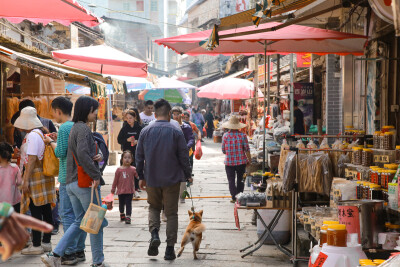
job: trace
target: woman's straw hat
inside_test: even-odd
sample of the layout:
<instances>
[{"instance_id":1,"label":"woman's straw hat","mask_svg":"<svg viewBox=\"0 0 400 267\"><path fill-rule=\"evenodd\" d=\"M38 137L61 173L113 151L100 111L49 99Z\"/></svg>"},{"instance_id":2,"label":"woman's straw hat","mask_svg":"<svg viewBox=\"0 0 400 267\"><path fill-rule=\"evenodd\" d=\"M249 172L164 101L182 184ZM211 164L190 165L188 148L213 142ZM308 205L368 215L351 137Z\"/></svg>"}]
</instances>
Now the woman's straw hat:
<instances>
[{"instance_id":1,"label":"woman's straw hat","mask_svg":"<svg viewBox=\"0 0 400 267\"><path fill-rule=\"evenodd\" d=\"M222 128L229 129L238 130L243 128L246 127L246 124L241 123L239 120L237 116L234 115L230 117L229 121L222 124Z\"/></svg>"},{"instance_id":2,"label":"woman's straw hat","mask_svg":"<svg viewBox=\"0 0 400 267\"><path fill-rule=\"evenodd\" d=\"M43 126L37 115L37 110L33 107L26 107L21 110L20 115L16 120L14 124L14 127L24 130L31 130L43 127Z\"/></svg>"}]
</instances>

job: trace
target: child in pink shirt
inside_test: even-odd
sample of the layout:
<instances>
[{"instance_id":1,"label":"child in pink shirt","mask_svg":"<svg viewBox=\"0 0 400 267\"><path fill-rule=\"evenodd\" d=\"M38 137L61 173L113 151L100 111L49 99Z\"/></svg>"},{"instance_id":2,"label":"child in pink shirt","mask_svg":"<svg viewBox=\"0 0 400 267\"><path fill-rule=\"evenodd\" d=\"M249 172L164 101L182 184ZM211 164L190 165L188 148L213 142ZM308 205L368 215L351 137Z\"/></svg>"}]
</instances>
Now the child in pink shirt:
<instances>
[{"instance_id":1,"label":"child in pink shirt","mask_svg":"<svg viewBox=\"0 0 400 267\"><path fill-rule=\"evenodd\" d=\"M122 155L121 163L121 167L117 169L111 191L112 194L115 194L117 187L117 191L119 202L120 217L121 221L125 221L126 225L131 223L132 203L133 195L135 191L134 178L138 179L138 175L135 167L131 166L133 159L133 154L129 151L124 151ZM126 205L126 217L124 211Z\"/></svg>"},{"instance_id":2,"label":"child in pink shirt","mask_svg":"<svg viewBox=\"0 0 400 267\"><path fill-rule=\"evenodd\" d=\"M0 202L6 202L12 205L17 212L19 212L20 208L21 194L18 186L22 184L21 174L19 169L17 165L10 163L13 152L12 146L7 143L3 142L0 145Z\"/></svg>"}]
</instances>

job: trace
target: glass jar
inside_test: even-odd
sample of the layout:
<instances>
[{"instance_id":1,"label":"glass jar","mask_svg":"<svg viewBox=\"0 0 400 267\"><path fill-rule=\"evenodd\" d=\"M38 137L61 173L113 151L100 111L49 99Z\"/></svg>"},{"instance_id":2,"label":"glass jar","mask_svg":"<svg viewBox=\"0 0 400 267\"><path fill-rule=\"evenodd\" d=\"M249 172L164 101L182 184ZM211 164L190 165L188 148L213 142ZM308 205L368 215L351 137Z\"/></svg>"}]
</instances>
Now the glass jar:
<instances>
[{"instance_id":1,"label":"glass jar","mask_svg":"<svg viewBox=\"0 0 400 267\"><path fill-rule=\"evenodd\" d=\"M352 164L357 165L361 165L362 163L362 148L357 147L353 147L352 160Z\"/></svg>"},{"instance_id":2,"label":"glass jar","mask_svg":"<svg viewBox=\"0 0 400 267\"><path fill-rule=\"evenodd\" d=\"M375 131L373 135L373 148L378 149L380 149L380 137L381 131Z\"/></svg>"},{"instance_id":3,"label":"glass jar","mask_svg":"<svg viewBox=\"0 0 400 267\"><path fill-rule=\"evenodd\" d=\"M380 186L376 184L371 184L370 187L370 194L371 198L369 199L376 200L382 200L383 196L382 198L382 191L381 186Z\"/></svg>"},{"instance_id":4,"label":"glass jar","mask_svg":"<svg viewBox=\"0 0 400 267\"><path fill-rule=\"evenodd\" d=\"M377 184L378 184L378 171L377 171L379 168L380 167L372 166L370 168L370 182Z\"/></svg>"},{"instance_id":5,"label":"glass jar","mask_svg":"<svg viewBox=\"0 0 400 267\"><path fill-rule=\"evenodd\" d=\"M328 226L327 235L327 244L330 246L343 247L347 247L347 234L346 225L342 224L334 224Z\"/></svg>"},{"instance_id":6,"label":"glass jar","mask_svg":"<svg viewBox=\"0 0 400 267\"><path fill-rule=\"evenodd\" d=\"M327 235L328 225L323 225L321 228L320 233L319 246L322 247L324 243L327 243Z\"/></svg>"},{"instance_id":7,"label":"glass jar","mask_svg":"<svg viewBox=\"0 0 400 267\"><path fill-rule=\"evenodd\" d=\"M385 177L386 176L385 171L385 169L378 169L377 171L378 177L377 184L382 186L382 181Z\"/></svg>"},{"instance_id":8,"label":"glass jar","mask_svg":"<svg viewBox=\"0 0 400 267\"><path fill-rule=\"evenodd\" d=\"M356 193L357 199L362 199L362 181L357 181Z\"/></svg>"},{"instance_id":9,"label":"glass jar","mask_svg":"<svg viewBox=\"0 0 400 267\"><path fill-rule=\"evenodd\" d=\"M363 190L362 199L367 199L368 197L369 186L369 182L363 182L363 187L362 185Z\"/></svg>"},{"instance_id":10,"label":"glass jar","mask_svg":"<svg viewBox=\"0 0 400 267\"><path fill-rule=\"evenodd\" d=\"M384 149L384 135L385 137L384 133L381 133L379 137L379 141L380 147L378 148L383 149Z\"/></svg>"},{"instance_id":11,"label":"glass jar","mask_svg":"<svg viewBox=\"0 0 400 267\"><path fill-rule=\"evenodd\" d=\"M366 148L368 149L363 149L362 154L362 165L366 167L371 166L373 163L373 153L372 149L370 149Z\"/></svg>"},{"instance_id":12,"label":"glass jar","mask_svg":"<svg viewBox=\"0 0 400 267\"><path fill-rule=\"evenodd\" d=\"M388 150L393 150L394 148L394 132L386 132L384 135L384 140L383 138L384 142L383 149Z\"/></svg>"},{"instance_id":13,"label":"glass jar","mask_svg":"<svg viewBox=\"0 0 400 267\"><path fill-rule=\"evenodd\" d=\"M395 148L396 152L396 163L400 163L400 146L396 146L396 150Z\"/></svg>"}]
</instances>

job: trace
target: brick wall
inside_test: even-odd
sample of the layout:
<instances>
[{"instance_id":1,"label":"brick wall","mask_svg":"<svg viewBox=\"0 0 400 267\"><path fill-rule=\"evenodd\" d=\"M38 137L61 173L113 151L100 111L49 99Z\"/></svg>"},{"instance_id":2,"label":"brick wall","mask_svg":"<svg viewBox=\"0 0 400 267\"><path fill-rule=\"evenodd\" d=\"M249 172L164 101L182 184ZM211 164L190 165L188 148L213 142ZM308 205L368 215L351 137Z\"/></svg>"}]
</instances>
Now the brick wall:
<instances>
[{"instance_id":1,"label":"brick wall","mask_svg":"<svg viewBox=\"0 0 400 267\"><path fill-rule=\"evenodd\" d=\"M326 122L327 134L338 134L342 132L342 93L341 78L335 76L335 72L340 74L340 67L337 66L341 60L334 55L327 55L326 58Z\"/></svg>"}]
</instances>

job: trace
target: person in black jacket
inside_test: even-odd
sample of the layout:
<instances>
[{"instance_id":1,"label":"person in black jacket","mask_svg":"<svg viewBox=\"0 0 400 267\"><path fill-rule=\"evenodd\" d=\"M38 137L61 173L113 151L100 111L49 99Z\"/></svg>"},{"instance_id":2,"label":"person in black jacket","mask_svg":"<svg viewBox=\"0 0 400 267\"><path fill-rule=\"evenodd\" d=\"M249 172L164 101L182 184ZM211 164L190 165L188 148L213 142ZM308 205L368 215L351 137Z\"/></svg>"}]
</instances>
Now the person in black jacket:
<instances>
[{"instance_id":1,"label":"person in black jacket","mask_svg":"<svg viewBox=\"0 0 400 267\"><path fill-rule=\"evenodd\" d=\"M122 148L122 151L126 151L126 150L130 151L133 155L135 155L137 142L139 138L142 127L138 122L136 119L136 114L133 110L128 110L126 113L126 122L128 123L125 123L120 131L117 139ZM139 190L139 183L137 179L135 179L135 191L136 189L135 196L136 198L140 198L139 194L138 194L137 190ZM134 159L131 165L136 166Z\"/></svg>"}]
</instances>

